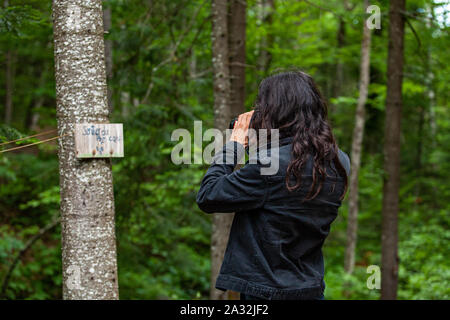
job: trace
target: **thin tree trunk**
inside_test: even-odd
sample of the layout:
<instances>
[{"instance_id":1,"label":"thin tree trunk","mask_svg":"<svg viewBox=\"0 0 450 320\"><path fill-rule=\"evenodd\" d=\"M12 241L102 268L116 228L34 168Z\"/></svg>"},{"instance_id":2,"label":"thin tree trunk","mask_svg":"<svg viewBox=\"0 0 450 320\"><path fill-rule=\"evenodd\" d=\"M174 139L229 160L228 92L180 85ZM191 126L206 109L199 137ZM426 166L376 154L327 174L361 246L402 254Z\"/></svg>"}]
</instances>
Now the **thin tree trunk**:
<instances>
[{"instance_id":1,"label":"thin tree trunk","mask_svg":"<svg viewBox=\"0 0 450 320\"><path fill-rule=\"evenodd\" d=\"M214 86L214 104L215 126L218 130L223 130L227 129L231 117L230 112L230 78L228 60L228 36L227 13L227 0L212 0L212 58L214 78L213 84ZM211 244L211 279L210 298L215 300L220 299L226 299L226 292L215 289L215 282L220 270L229 236L229 231L232 223L233 215L229 214L213 213Z\"/></svg>"},{"instance_id":2,"label":"thin tree trunk","mask_svg":"<svg viewBox=\"0 0 450 320\"><path fill-rule=\"evenodd\" d=\"M11 50L12 49L8 49L5 54L5 101L4 120L5 124L9 125L11 123L13 110L13 104L12 100L13 92L13 84L14 80L13 67L13 54ZM8 0L3 0L3 7L6 8L10 5Z\"/></svg>"},{"instance_id":3,"label":"thin tree trunk","mask_svg":"<svg viewBox=\"0 0 450 320\"><path fill-rule=\"evenodd\" d=\"M108 123L109 112L107 102L106 72L105 68L102 11L102 0L71 1L53 0L53 17L57 112L59 138L59 151L62 239L63 299L118 299L118 291L114 211L114 202L111 163L109 159L88 159L80 160L75 157L74 130L75 123L89 122Z\"/></svg>"},{"instance_id":4,"label":"thin tree trunk","mask_svg":"<svg viewBox=\"0 0 450 320\"><path fill-rule=\"evenodd\" d=\"M122 118L127 119L130 115L131 96L129 92L123 91L121 92L120 93L120 100L122 111L121 109L121 114Z\"/></svg>"},{"instance_id":5,"label":"thin tree trunk","mask_svg":"<svg viewBox=\"0 0 450 320\"><path fill-rule=\"evenodd\" d=\"M230 109L231 117L235 117L245 112L245 74L246 52L246 0L229 0L228 21L228 32L229 36L228 41L229 64L230 86ZM240 295L236 292L229 290L228 299L238 299ZM226 226L231 229L232 220L232 216Z\"/></svg>"},{"instance_id":6,"label":"thin tree trunk","mask_svg":"<svg viewBox=\"0 0 450 320\"><path fill-rule=\"evenodd\" d=\"M229 49L229 62L230 74L231 96L231 101L230 108L232 117L235 117L244 112L245 112L245 74L246 52L246 0L230 0L228 18L228 25L229 37L228 41Z\"/></svg>"},{"instance_id":7,"label":"thin tree trunk","mask_svg":"<svg viewBox=\"0 0 450 320\"><path fill-rule=\"evenodd\" d=\"M416 184L415 189L416 199L416 203L417 205L421 194L422 170L422 161L423 139L422 141L424 123L425 119L425 108L421 106L420 105L419 114L418 128L417 137L417 145L416 162L415 166L416 172Z\"/></svg>"},{"instance_id":8,"label":"thin tree trunk","mask_svg":"<svg viewBox=\"0 0 450 320\"><path fill-rule=\"evenodd\" d=\"M371 31L367 26L365 22L363 25L363 34L361 50L360 78L359 91L359 97L355 117L355 125L353 133L351 160L352 167L350 179L349 202L349 209L347 229L347 244L345 254L344 268L346 272L351 274L353 272L355 260L355 253L357 238L357 230L358 226L357 222L358 210L358 180L361 160L362 146L364 133L365 111L365 104L367 100L370 77L370 58L371 36ZM365 0L365 10L369 5L369 1Z\"/></svg>"},{"instance_id":9,"label":"thin tree trunk","mask_svg":"<svg viewBox=\"0 0 450 320\"><path fill-rule=\"evenodd\" d=\"M338 57L338 60L336 64L336 70L334 86L334 97L338 97L342 92L342 86L344 82L344 67L343 62L342 62L340 57ZM345 22L343 18L339 18L339 25L337 35L337 46L338 54L340 55L343 47L345 46L345 36L346 38Z\"/></svg>"},{"instance_id":10,"label":"thin tree trunk","mask_svg":"<svg viewBox=\"0 0 450 320\"><path fill-rule=\"evenodd\" d=\"M269 49L273 47L274 40L273 33L271 29L273 22L273 15L275 11L275 0L264 0L261 7L262 13L262 20L261 18L262 23L268 30L267 36L262 36L260 47L261 45L259 60L259 70L262 71L265 76L267 75L272 60L272 56Z\"/></svg>"},{"instance_id":11,"label":"thin tree trunk","mask_svg":"<svg viewBox=\"0 0 450 320\"><path fill-rule=\"evenodd\" d=\"M197 58L195 52L195 48L191 48L191 53L189 61L189 75L190 79L195 79L197 75Z\"/></svg>"},{"instance_id":12,"label":"thin tree trunk","mask_svg":"<svg viewBox=\"0 0 450 320\"><path fill-rule=\"evenodd\" d=\"M13 53L9 48L6 53L5 60L5 65L6 63L5 70L6 76L5 83L6 81L5 90L5 111L4 120L7 125L11 124L13 112L13 99L12 101L13 93L14 80L13 59Z\"/></svg>"},{"instance_id":13,"label":"thin tree trunk","mask_svg":"<svg viewBox=\"0 0 450 320\"><path fill-rule=\"evenodd\" d=\"M45 101L45 94L41 94L36 97L32 106L28 112L27 113L26 121L25 126L31 130L36 131L40 130L39 129L39 123L40 115L39 110L43 105ZM39 80L37 86L37 88L41 88L45 86L46 78L46 72L40 72ZM47 64L43 64L45 65L41 66L44 70L47 70Z\"/></svg>"},{"instance_id":14,"label":"thin tree trunk","mask_svg":"<svg viewBox=\"0 0 450 320\"><path fill-rule=\"evenodd\" d=\"M386 115L385 124L384 161L384 173L385 171L382 217L382 268L381 291L381 299L396 299L397 295L398 275L398 218L400 174L401 128L402 106L402 88L404 53L404 18L402 13L405 9L405 0L390 0L390 6L389 17L390 21L389 32L389 43L387 77Z\"/></svg>"},{"instance_id":15,"label":"thin tree trunk","mask_svg":"<svg viewBox=\"0 0 450 320\"><path fill-rule=\"evenodd\" d=\"M434 149L436 145L436 139L437 127L435 113L435 102L436 104L435 94L434 87L433 89L434 74L430 66L430 68L427 75L427 95L429 103L429 109L430 127L431 129L432 145Z\"/></svg>"},{"instance_id":16,"label":"thin tree trunk","mask_svg":"<svg viewBox=\"0 0 450 320\"><path fill-rule=\"evenodd\" d=\"M105 55L106 75L108 83L107 93L109 110L111 115L113 110L112 91L110 85L113 75L112 71L113 69L113 55L112 57L113 49L113 45L112 40L107 39L109 40L105 40ZM103 11L103 20L105 33L109 33L111 26L111 10L110 3L107 3Z\"/></svg>"},{"instance_id":17,"label":"thin tree trunk","mask_svg":"<svg viewBox=\"0 0 450 320\"><path fill-rule=\"evenodd\" d=\"M425 79L427 90L427 96L429 104L429 115L431 131L431 142L433 149L436 147L436 138L435 140L437 128L435 118L435 113L434 109L436 101L435 98L435 94L433 82L434 82L434 76L432 64L431 49L429 45L427 48L427 64L426 66L427 76ZM430 15L435 22L435 14L433 6L428 6L427 11ZM427 19L426 26L429 31L431 27L431 21ZM435 162L431 165L435 167Z\"/></svg>"},{"instance_id":18,"label":"thin tree trunk","mask_svg":"<svg viewBox=\"0 0 450 320\"><path fill-rule=\"evenodd\" d=\"M35 101L32 106L27 112L25 127L29 128L31 130L36 131L39 129L38 122L39 124L40 115L38 111L43 105L45 98L42 94L41 96L37 97Z\"/></svg>"}]
</instances>

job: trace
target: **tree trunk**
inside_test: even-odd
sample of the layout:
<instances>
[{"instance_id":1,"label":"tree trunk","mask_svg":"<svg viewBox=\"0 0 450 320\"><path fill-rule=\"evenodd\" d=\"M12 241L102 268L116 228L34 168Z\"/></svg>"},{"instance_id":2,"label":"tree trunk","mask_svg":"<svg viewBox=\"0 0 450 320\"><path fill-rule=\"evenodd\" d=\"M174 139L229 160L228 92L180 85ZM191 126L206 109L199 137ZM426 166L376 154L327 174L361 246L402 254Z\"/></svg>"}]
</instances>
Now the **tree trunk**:
<instances>
[{"instance_id":1,"label":"tree trunk","mask_svg":"<svg viewBox=\"0 0 450 320\"><path fill-rule=\"evenodd\" d=\"M14 77L13 70L13 55L11 49L8 49L5 54L5 101L4 120L5 124L10 125L12 118L12 113L13 109L12 98ZM6 8L10 5L8 0L3 0L3 7Z\"/></svg>"},{"instance_id":2,"label":"tree trunk","mask_svg":"<svg viewBox=\"0 0 450 320\"><path fill-rule=\"evenodd\" d=\"M5 90L5 111L4 120L7 125L11 124L13 111L13 99L12 101L13 93L14 74L13 65L13 53L9 48L6 53L5 62L6 65L5 70L6 76L5 83L6 81Z\"/></svg>"},{"instance_id":3,"label":"tree trunk","mask_svg":"<svg viewBox=\"0 0 450 320\"><path fill-rule=\"evenodd\" d=\"M261 20L263 25L268 29L267 35L262 37L261 42L261 46L259 58L259 69L263 74L265 77L268 73L272 59L272 56L269 49L273 47L274 38L272 30L271 30L273 22L273 14L275 11L275 0L263 0L261 8L262 12L262 16Z\"/></svg>"},{"instance_id":4,"label":"tree trunk","mask_svg":"<svg viewBox=\"0 0 450 320\"><path fill-rule=\"evenodd\" d=\"M390 21L389 32L389 43L387 75L386 117L385 122L384 161L384 187L382 217L382 269L381 292L381 299L396 299L397 294L398 274L398 232L397 227L399 200L400 168L400 158L401 144L400 140L401 132L402 102L402 88L404 53L404 18L402 13L405 9L405 0L390 0L390 6L389 17Z\"/></svg>"},{"instance_id":5,"label":"tree trunk","mask_svg":"<svg viewBox=\"0 0 450 320\"><path fill-rule=\"evenodd\" d=\"M228 40L229 50L230 86L231 90L231 99L230 108L232 117L235 117L244 112L245 112L245 74L246 52L246 0L230 0L228 18L228 23L229 39Z\"/></svg>"},{"instance_id":6,"label":"tree trunk","mask_svg":"<svg viewBox=\"0 0 450 320\"><path fill-rule=\"evenodd\" d=\"M43 105L45 101L45 94L40 94L35 96L34 101L32 105L28 110L26 120L25 127L29 128L30 130L37 131L39 130L39 123L40 115L39 110ZM39 79L37 86L39 89L45 86L46 78L46 72L40 72ZM46 62L40 67L44 70L48 70L48 66Z\"/></svg>"},{"instance_id":7,"label":"tree trunk","mask_svg":"<svg viewBox=\"0 0 450 320\"><path fill-rule=\"evenodd\" d=\"M434 110L436 102L436 96L433 83L435 77L433 71L432 61L431 54L431 49L429 45L427 48L427 64L426 66L427 76L425 80L427 91L427 95L429 106L428 110L429 114L429 118L431 131L431 145L434 150L436 147L436 133L437 129L435 117L435 112ZM427 11L432 18L433 22L436 19L434 10L434 6L428 6ZM426 26L429 31L432 26L431 20L427 20ZM434 169L436 165L434 162L432 165Z\"/></svg>"},{"instance_id":8,"label":"tree trunk","mask_svg":"<svg viewBox=\"0 0 450 320\"><path fill-rule=\"evenodd\" d=\"M231 0L229 4L228 19L228 31L229 35L228 42L229 64L230 88L230 111L231 117L235 117L245 112L245 74L246 52L246 0ZM228 299L239 299L239 295L237 292L229 291ZM230 229L232 221L231 217L226 226ZM225 247L223 249L225 252Z\"/></svg>"},{"instance_id":9,"label":"tree trunk","mask_svg":"<svg viewBox=\"0 0 450 320\"><path fill-rule=\"evenodd\" d=\"M57 113L59 140L59 152L62 237L63 299L118 299L118 290L114 212L114 202L111 163L109 159L77 159L75 155L74 136L75 123L89 122L108 123L109 112L107 102L106 72L105 68L102 11L102 0L69 1L53 0L53 18Z\"/></svg>"},{"instance_id":10,"label":"tree trunk","mask_svg":"<svg viewBox=\"0 0 450 320\"><path fill-rule=\"evenodd\" d=\"M213 84L214 86L214 105L215 127L222 131L227 129L231 117L230 112L230 78L228 60L228 36L227 13L227 0L212 0L212 58L214 78ZM229 231L232 223L233 215L229 214L213 213L211 244L211 281L210 298L215 300L220 299L226 299L226 292L215 289L215 282L220 270L229 236Z\"/></svg>"},{"instance_id":11,"label":"tree trunk","mask_svg":"<svg viewBox=\"0 0 450 320\"><path fill-rule=\"evenodd\" d=\"M350 274L353 272L355 260L355 253L357 238L358 195L358 181L361 158L362 145L364 133L365 113L365 104L367 100L370 77L370 58L371 36L371 31L367 26L365 22L363 25L363 34L361 50L360 78L359 91L359 97L355 117L355 125L353 135L351 158L352 169L351 170L349 194L349 209L347 229L347 242L344 265L345 271ZM365 0L364 11L368 7L369 1Z\"/></svg>"},{"instance_id":12,"label":"tree trunk","mask_svg":"<svg viewBox=\"0 0 450 320\"><path fill-rule=\"evenodd\" d=\"M344 82L344 66L340 56L338 56L338 60L336 64L336 70L334 86L334 97L339 97L342 92L342 86ZM345 36L346 38L345 22L343 18L339 18L339 25L337 35L337 45L338 55L341 55L342 48L345 46Z\"/></svg>"},{"instance_id":13,"label":"tree trunk","mask_svg":"<svg viewBox=\"0 0 450 320\"><path fill-rule=\"evenodd\" d=\"M418 111L419 111L418 131L417 134L417 145L415 166L416 174L416 182L415 189L416 201L416 205L418 204L417 200L419 200L421 194L422 172L423 172L422 167L423 140L422 138L423 136L425 116L425 108L422 106L420 106Z\"/></svg>"},{"instance_id":14,"label":"tree trunk","mask_svg":"<svg viewBox=\"0 0 450 320\"><path fill-rule=\"evenodd\" d=\"M112 113L113 109L112 95L112 91L110 86L110 82L112 79L113 73L112 75L113 65L113 55L112 57L113 47L112 40L107 39L109 40L105 40L105 55L106 75L108 83L107 94L109 110L110 114ZM111 8L109 2L103 11L103 20L105 33L109 33L111 26ZM104 1L107 2L109 1Z\"/></svg>"}]
</instances>

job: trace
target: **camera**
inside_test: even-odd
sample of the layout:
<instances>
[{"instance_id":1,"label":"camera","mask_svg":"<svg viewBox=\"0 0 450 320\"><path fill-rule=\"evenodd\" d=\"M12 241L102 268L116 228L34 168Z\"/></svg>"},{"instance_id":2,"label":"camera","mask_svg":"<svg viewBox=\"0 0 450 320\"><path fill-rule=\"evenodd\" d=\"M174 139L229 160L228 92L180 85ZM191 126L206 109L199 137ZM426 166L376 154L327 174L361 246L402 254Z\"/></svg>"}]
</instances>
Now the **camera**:
<instances>
[{"instance_id":1,"label":"camera","mask_svg":"<svg viewBox=\"0 0 450 320\"><path fill-rule=\"evenodd\" d=\"M238 119L238 117L233 118L230 122L229 127L229 129L234 129L234 127Z\"/></svg>"}]
</instances>

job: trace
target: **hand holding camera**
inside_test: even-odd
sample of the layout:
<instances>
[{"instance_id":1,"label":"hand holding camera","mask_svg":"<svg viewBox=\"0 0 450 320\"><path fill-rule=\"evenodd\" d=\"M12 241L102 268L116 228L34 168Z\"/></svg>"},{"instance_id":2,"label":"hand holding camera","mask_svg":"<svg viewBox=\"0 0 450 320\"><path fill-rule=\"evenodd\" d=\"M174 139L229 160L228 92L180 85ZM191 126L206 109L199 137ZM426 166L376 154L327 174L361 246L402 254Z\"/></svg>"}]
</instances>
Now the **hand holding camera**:
<instances>
[{"instance_id":1,"label":"hand holding camera","mask_svg":"<svg viewBox=\"0 0 450 320\"><path fill-rule=\"evenodd\" d=\"M235 141L242 144L242 145L247 146L248 144L248 130L251 119L254 111L250 111L239 115L238 119L234 121L234 127L232 127L233 130L230 139L230 141ZM233 123L233 120L230 126L230 128Z\"/></svg>"}]
</instances>

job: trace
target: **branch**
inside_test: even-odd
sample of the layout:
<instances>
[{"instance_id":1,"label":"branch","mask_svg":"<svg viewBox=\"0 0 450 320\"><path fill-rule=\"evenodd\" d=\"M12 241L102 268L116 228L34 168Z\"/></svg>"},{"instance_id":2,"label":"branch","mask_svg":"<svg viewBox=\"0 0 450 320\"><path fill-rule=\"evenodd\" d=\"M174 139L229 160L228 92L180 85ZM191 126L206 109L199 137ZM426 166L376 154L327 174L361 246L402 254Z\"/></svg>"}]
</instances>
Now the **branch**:
<instances>
[{"instance_id":1,"label":"branch","mask_svg":"<svg viewBox=\"0 0 450 320\"><path fill-rule=\"evenodd\" d=\"M407 17L405 15L405 19L407 24L413 33L418 43L418 47L417 50L420 54L421 45L421 41L416 31L412 25Z\"/></svg>"},{"instance_id":2,"label":"branch","mask_svg":"<svg viewBox=\"0 0 450 320\"><path fill-rule=\"evenodd\" d=\"M331 9L330 8L326 8L311 2L307 0L299 0L308 4L321 10L330 12L334 15L341 18L343 17L342 15L335 12Z\"/></svg>"},{"instance_id":3,"label":"branch","mask_svg":"<svg viewBox=\"0 0 450 320\"><path fill-rule=\"evenodd\" d=\"M202 3L197 9L186 28L183 31L181 35L178 40L174 43L173 47L167 58L154 67L153 68L154 71L158 70L159 68L175 59L175 55L177 51L179 46L189 32L192 28L200 11L203 7L207 1L203 1ZM153 87L153 82L150 82L141 103L144 104L146 103Z\"/></svg>"},{"instance_id":4,"label":"branch","mask_svg":"<svg viewBox=\"0 0 450 320\"><path fill-rule=\"evenodd\" d=\"M194 114L187 110L189 109L188 107L181 104L175 102L174 105L179 111L189 118L194 121L196 121L200 120Z\"/></svg>"},{"instance_id":5,"label":"branch","mask_svg":"<svg viewBox=\"0 0 450 320\"><path fill-rule=\"evenodd\" d=\"M23 249L21 249L11 264L3 281L2 288L0 294L0 296L4 297L7 288L13 271L22 257L29 248L39 239L46 233L56 226L60 223L60 218L58 214L53 217L51 222L44 227L39 230L37 234L36 234L30 239L28 241Z\"/></svg>"},{"instance_id":6,"label":"branch","mask_svg":"<svg viewBox=\"0 0 450 320\"><path fill-rule=\"evenodd\" d=\"M409 17L421 22L428 22L433 23L436 28L441 30L445 30L445 28L441 28L436 18L435 17L423 16L420 15L416 12L414 12L414 14L410 12L401 10L400 13L402 13L405 17Z\"/></svg>"},{"instance_id":7,"label":"branch","mask_svg":"<svg viewBox=\"0 0 450 320\"><path fill-rule=\"evenodd\" d=\"M208 15L210 16L206 17L199 27L198 26L197 31L189 47L186 51L184 55L180 58L182 59L188 56L190 53L194 45L197 40L198 37L203 29L205 22L210 21L212 15Z\"/></svg>"},{"instance_id":8,"label":"branch","mask_svg":"<svg viewBox=\"0 0 450 320\"><path fill-rule=\"evenodd\" d=\"M422 60L425 65L427 64L427 59L423 53L421 49L421 47L422 47L420 38L416 31L407 17L404 15L405 20L407 24L413 33L418 43L417 52L419 56Z\"/></svg>"},{"instance_id":9,"label":"branch","mask_svg":"<svg viewBox=\"0 0 450 320\"><path fill-rule=\"evenodd\" d=\"M229 63L229 66L246 67L255 68L258 68L254 65L251 65L235 61L236 62L233 62Z\"/></svg>"},{"instance_id":10,"label":"branch","mask_svg":"<svg viewBox=\"0 0 450 320\"><path fill-rule=\"evenodd\" d=\"M204 70L196 73L195 74L191 74L190 77L192 79L196 79L200 78L209 73L212 72L212 68L208 68Z\"/></svg>"}]
</instances>

